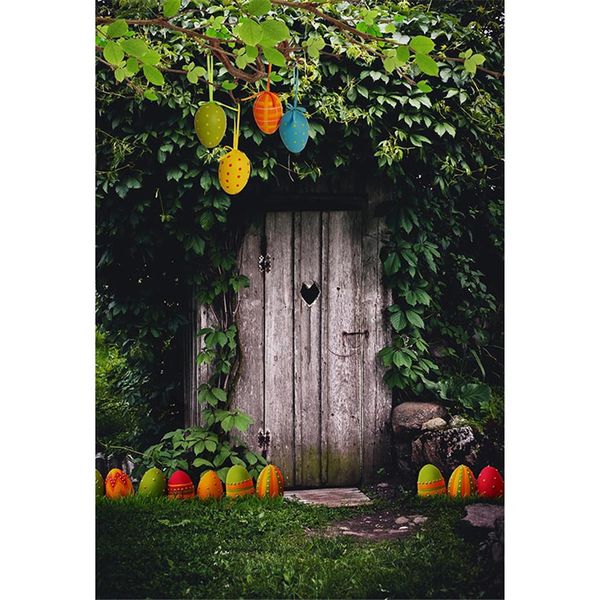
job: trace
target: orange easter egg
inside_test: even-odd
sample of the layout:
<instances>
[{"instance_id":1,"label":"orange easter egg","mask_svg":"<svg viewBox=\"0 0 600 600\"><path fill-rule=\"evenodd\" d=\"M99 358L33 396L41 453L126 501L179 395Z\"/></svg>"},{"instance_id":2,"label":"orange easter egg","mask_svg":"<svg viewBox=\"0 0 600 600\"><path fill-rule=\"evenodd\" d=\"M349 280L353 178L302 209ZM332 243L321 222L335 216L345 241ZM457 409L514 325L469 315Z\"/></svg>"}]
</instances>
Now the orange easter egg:
<instances>
[{"instance_id":1,"label":"orange easter egg","mask_svg":"<svg viewBox=\"0 0 600 600\"><path fill-rule=\"evenodd\" d=\"M278 128L282 118L283 110L281 102L278 95L270 91L263 91L257 95L256 99L253 106L253 114L257 125L265 134L273 134Z\"/></svg>"},{"instance_id":2,"label":"orange easter egg","mask_svg":"<svg viewBox=\"0 0 600 600\"><path fill-rule=\"evenodd\" d=\"M108 472L105 480L106 496L111 499L116 499L134 494L134 491L132 483L129 477L122 470L115 468Z\"/></svg>"},{"instance_id":3,"label":"orange easter egg","mask_svg":"<svg viewBox=\"0 0 600 600\"><path fill-rule=\"evenodd\" d=\"M260 498L282 496L284 491L284 480L280 469L274 465L270 464L265 467L264 468L259 475L256 485L256 493Z\"/></svg>"},{"instance_id":4,"label":"orange easter egg","mask_svg":"<svg viewBox=\"0 0 600 600\"><path fill-rule=\"evenodd\" d=\"M197 494L200 500L219 499L223 497L224 493L223 485L215 470L209 470L204 472L200 479L197 489Z\"/></svg>"}]
</instances>

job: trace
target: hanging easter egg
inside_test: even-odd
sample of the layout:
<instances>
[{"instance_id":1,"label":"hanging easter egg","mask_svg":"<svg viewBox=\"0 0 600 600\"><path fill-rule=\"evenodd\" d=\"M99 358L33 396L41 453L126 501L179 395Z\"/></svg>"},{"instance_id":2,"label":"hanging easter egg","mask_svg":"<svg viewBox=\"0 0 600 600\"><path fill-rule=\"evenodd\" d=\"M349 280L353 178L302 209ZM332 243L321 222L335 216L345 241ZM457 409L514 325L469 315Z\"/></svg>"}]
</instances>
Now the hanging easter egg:
<instances>
[{"instance_id":1,"label":"hanging easter egg","mask_svg":"<svg viewBox=\"0 0 600 600\"><path fill-rule=\"evenodd\" d=\"M431 464L426 464L419 471L417 482L417 492L419 496L442 495L446 493L446 483L441 473L437 467Z\"/></svg>"},{"instance_id":2,"label":"hanging easter egg","mask_svg":"<svg viewBox=\"0 0 600 600\"><path fill-rule=\"evenodd\" d=\"M259 475L256 485L256 493L260 498L282 496L284 492L284 480L280 469L274 465L270 464L270 465L265 466Z\"/></svg>"},{"instance_id":3,"label":"hanging easter egg","mask_svg":"<svg viewBox=\"0 0 600 600\"><path fill-rule=\"evenodd\" d=\"M104 496L105 492L105 486L104 481L99 471L96 468L95 479L95 492L96 496Z\"/></svg>"},{"instance_id":4,"label":"hanging easter egg","mask_svg":"<svg viewBox=\"0 0 600 600\"><path fill-rule=\"evenodd\" d=\"M197 135L200 141L205 147L210 148L217 147L225 135L227 122L225 112L222 107L215 102L206 102L199 107L195 114L194 121L194 127Z\"/></svg>"},{"instance_id":5,"label":"hanging easter egg","mask_svg":"<svg viewBox=\"0 0 600 600\"><path fill-rule=\"evenodd\" d=\"M226 477L226 493L227 497L235 498L240 496L253 495L255 490L253 482L247 470L242 465L234 465L229 470Z\"/></svg>"},{"instance_id":6,"label":"hanging easter egg","mask_svg":"<svg viewBox=\"0 0 600 600\"><path fill-rule=\"evenodd\" d=\"M282 118L283 110L279 97L276 93L269 91L265 91L258 93L253 106L253 114L257 125L265 134L273 134L279 126Z\"/></svg>"},{"instance_id":7,"label":"hanging easter egg","mask_svg":"<svg viewBox=\"0 0 600 600\"><path fill-rule=\"evenodd\" d=\"M477 479L477 489L479 497L492 498L498 498L502 496L504 492L504 484L503 479L498 470L491 466L486 466L480 473Z\"/></svg>"},{"instance_id":8,"label":"hanging easter egg","mask_svg":"<svg viewBox=\"0 0 600 600\"><path fill-rule=\"evenodd\" d=\"M130 479L126 473L119 469L115 468L108 473L105 480L106 496L111 499L116 499L134 494L133 486Z\"/></svg>"},{"instance_id":9,"label":"hanging easter egg","mask_svg":"<svg viewBox=\"0 0 600 600\"><path fill-rule=\"evenodd\" d=\"M194 498L195 494L193 482L192 481L188 474L181 470L176 470L171 476L168 481L168 497L172 499L187 499Z\"/></svg>"},{"instance_id":10,"label":"hanging easter egg","mask_svg":"<svg viewBox=\"0 0 600 600\"><path fill-rule=\"evenodd\" d=\"M250 162L246 154L239 150L234 149L220 159L218 173L220 185L227 194L234 195L239 193L246 185L249 179L251 170Z\"/></svg>"},{"instance_id":11,"label":"hanging easter egg","mask_svg":"<svg viewBox=\"0 0 600 600\"><path fill-rule=\"evenodd\" d=\"M161 497L164 495L166 487L166 480L162 471L155 467L153 467L146 471L141 480L138 490L138 494L149 497Z\"/></svg>"},{"instance_id":12,"label":"hanging easter egg","mask_svg":"<svg viewBox=\"0 0 600 600\"><path fill-rule=\"evenodd\" d=\"M224 494L223 485L217 473L213 470L208 470L202 474L197 489L197 494L200 500L218 499L222 498Z\"/></svg>"},{"instance_id":13,"label":"hanging easter egg","mask_svg":"<svg viewBox=\"0 0 600 600\"><path fill-rule=\"evenodd\" d=\"M280 136L286 148L293 153L299 153L304 149L307 143L309 135L309 128L308 121L305 115L305 109L300 107L292 108L288 108L281 121L279 128Z\"/></svg>"},{"instance_id":14,"label":"hanging easter egg","mask_svg":"<svg viewBox=\"0 0 600 600\"><path fill-rule=\"evenodd\" d=\"M477 488L474 475L469 467L464 465L460 465L452 473L448 482L448 494L454 498L468 498L477 494Z\"/></svg>"}]
</instances>

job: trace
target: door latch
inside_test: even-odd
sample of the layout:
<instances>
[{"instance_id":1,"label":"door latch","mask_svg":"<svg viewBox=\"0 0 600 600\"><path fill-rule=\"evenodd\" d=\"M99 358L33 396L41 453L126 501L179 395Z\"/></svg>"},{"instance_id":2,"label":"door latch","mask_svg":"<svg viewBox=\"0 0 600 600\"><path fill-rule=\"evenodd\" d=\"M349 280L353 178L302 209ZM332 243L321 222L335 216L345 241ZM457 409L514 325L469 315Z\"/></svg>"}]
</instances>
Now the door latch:
<instances>
[{"instance_id":1,"label":"door latch","mask_svg":"<svg viewBox=\"0 0 600 600\"><path fill-rule=\"evenodd\" d=\"M272 264L272 258L269 254L263 255L261 254L258 259L258 265L260 272L270 272Z\"/></svg>"},{"instance_id":2,"label":"door latch","mask_svg":"<svg viewBox=\"0 0 600 600\"><path fill-rule=\"evenodd\" d=\"M261 449L261 451L263 458L266 458L268 450L270 445L271 437L270 431L268 429L264 431L260 428L257 438L258 444Z\"/></svg>"}]
</instances>

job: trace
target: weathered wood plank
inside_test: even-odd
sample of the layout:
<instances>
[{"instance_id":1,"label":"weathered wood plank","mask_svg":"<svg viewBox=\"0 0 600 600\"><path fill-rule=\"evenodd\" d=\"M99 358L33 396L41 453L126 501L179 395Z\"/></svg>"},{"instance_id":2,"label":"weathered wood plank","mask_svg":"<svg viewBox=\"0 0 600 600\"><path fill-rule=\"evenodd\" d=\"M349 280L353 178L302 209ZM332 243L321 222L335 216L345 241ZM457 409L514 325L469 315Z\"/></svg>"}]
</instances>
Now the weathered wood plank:
<instances>
[{"instance_id":1,"label":"weathered wood plank","mask_svg":"<svg viewBox=\"0 0 600 600\"><path fill-rule=\"evenodd\" d=\"M363 481L372 481L380 468L388 466L391 442L389 427L392 405L391 391L383 381L384 370L377 356L378 351L389 342L388 326L385 321L384 310L390 304L388 291L383 289L381 262L379 258L379 252L385 227L383 219L375 216L375 210L382 194L381 190L374 190L366 213L362 238L363 256L363 312L366 326L370 333L364 344L363 377L364 408L363 413Z\"/></svg>"},{"instance_id":2,"label":"weathered wood plank","mask_svg":"<svg viewBox=\"0 0 600 600\"><path fill-rule=\"evenodd\" d=\"M310 306L301 298L301 290L303 282L309 288L315 284L321 289L321 216L319 212L299 212L294 215L294 314L294 363L295 405L295 461L296 485L313 486L320 485L321 436L320 419L321 356L320 330L321 324L321 293Z\"/></svg>"},{"instance_id":3,"label":"weathered wood plank","mask_svg":"<svg viewBox=\"0 0 600 600\"><path fill-rule=\"evenodd\" d=\"M253 420L247 431L242 433L236 431L236 437L256 453L260 452L257 440L259 430L264 427L264 274L259 270L258 260L261 253L261 242L264 231L264 221L260 225L252 224L248 229L241 246L239 256L240 273L247 276L249 280L249 287L240 290L236 321L239 336L240 360L238 375L232 399L232 408L240 410L250 416Z\"/></svg>"},{"instance_id":4,"label":"weathered wood plank","mask_svg":"<svg viewBox=\"0 0 600 600\"><path fill-rule=\"evenodd\" d=\"M362 262L361 235L361 213L354 212L333 212L329 214L329 233L327 241L329 270L326 286L326 303L328 330L324 343L323 353L328 352L327 395L327 486L356 484L361 478L362 454L362 355L365 335L357 332L364 331L361 306Z\"/></svg>"},{"instance_id":5,"label":"weathered wood plank","mask_svg":"<svg viewBox=\"0 0 600 600\"><path fill-rule=\"evenodd\" d=\"M265 224L266 245L268 254L272 257L271 271L265 274L265 408L264 416L265 426L271 433L269 459L280 467L287 482L293 486L295 481L294 456L295 452L294 435L294 381L293 338L294 331L293 260L293 213L267 213Z\"/></svg>"}]
</instances>

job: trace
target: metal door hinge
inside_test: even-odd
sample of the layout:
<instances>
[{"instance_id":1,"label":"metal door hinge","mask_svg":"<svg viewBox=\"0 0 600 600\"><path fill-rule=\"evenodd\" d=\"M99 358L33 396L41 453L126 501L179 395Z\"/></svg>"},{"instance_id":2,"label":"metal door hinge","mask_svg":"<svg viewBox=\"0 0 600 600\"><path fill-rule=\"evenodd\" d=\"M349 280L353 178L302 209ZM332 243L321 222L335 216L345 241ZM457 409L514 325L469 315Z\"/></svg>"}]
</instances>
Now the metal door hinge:
<instances>
[{"instance_id":1,"label":"metal door hinge","mask_svg":"<svg viewBox=\"0 0 600 600\"><path fill-rule=\"evenodd\" d=\"M258 261L258 265L260 272L270 272L272 264L272 257L268 254L264 255L260 255Z\"/></svg>"},{"instance_id":2,"label":"metal door hinge","mask_svg":"<svg viewBox=\"0 0 600 600\"><path fill-rule=\"evenodd\" d=\"M263 457L267 458L266 457L270 444L271 439L271 435L269 430L264 431L260 429L257 436L258 440L258 444L261 449Z\"/></svg>"}]
</instances>

